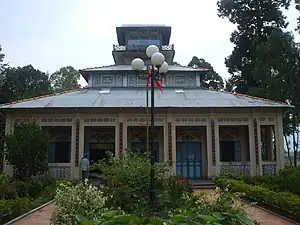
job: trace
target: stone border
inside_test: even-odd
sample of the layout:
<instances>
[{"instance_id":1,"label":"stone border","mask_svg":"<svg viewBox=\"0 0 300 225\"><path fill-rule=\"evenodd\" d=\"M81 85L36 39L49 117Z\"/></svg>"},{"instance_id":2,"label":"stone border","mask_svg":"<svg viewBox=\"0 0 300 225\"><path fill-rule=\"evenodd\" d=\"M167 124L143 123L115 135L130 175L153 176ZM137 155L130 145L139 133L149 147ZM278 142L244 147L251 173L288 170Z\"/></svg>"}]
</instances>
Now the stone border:
<instances>
[{"instance_id":1,"label":"stone border","mask_svg":"<svg viewBox=\"0 0 300 225\"><path fill-rule=\"evenodd\" d=\"M54 199L50 201L34 209L33 209L26 213L16 218L15 218L8 222L3 225L11 225L16 222L24 218L37 211L49 205L55 201Z\"/></svg>"}]
</instances>

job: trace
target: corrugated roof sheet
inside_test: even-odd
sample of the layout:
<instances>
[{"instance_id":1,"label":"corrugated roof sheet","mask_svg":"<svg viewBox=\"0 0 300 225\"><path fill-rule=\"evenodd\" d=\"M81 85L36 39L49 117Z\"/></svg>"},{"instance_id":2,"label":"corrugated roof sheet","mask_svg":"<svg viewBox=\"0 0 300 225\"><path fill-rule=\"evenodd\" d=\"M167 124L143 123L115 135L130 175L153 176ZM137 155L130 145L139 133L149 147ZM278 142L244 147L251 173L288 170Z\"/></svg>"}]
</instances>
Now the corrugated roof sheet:
<instances>
[{"instance_id":1,"label":"corrugated roof sheet","mask_svg":"<svg viewBox=\"0 0 300 225\"><path fill-rule=\"evenodd\" d=\"M84 89L77 91L63 93L54 95L20 101L18 102L4 105L0 105L0 109L40 108L55 108L59 107L63 108L68 107L118 107L146 107L146 92L144 88L112 88L109 93L103 93L99 92L99 89ZM155 107L163 107L161 108L174 107L178 108L185 107L210 107L214 108L233 107L292 107L289 105L284 103L242 95L201 89L181 89L184 91L178 93L172 88L165 88L162 93L157 88L155 91Z\"/></svg>"},{"instance_id":2,"label":"corrugated roof sheet","mask_svg":"<svg viewBox=\"0 0 300 225\"><path fill-rule=\"evenodd\" d=\"M100 71L132 71L131 65L112 65L108 66L98 67L83 69L79 71L83 72ZM176 65L169 65L168 70L171 71L195 71L193 72L202 71L207 71L207 69L203 68L197 68L187 67ZM146 66L144 69L146 70Z\"/></svg>"}]
</instances>

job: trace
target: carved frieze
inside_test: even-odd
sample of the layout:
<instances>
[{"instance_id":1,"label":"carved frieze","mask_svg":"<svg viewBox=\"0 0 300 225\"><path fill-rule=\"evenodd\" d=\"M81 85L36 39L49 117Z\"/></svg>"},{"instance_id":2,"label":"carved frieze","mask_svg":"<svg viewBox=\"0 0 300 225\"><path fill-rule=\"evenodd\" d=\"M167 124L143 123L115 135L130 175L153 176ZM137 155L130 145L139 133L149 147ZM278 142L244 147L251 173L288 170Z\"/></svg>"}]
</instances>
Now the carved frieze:
<instances>
[{"instance_id":1,"label":"carved frieze","mask_svg":"<svg viewBox=\"0 0 300 225\"><path fill-rule=\"evenodd\" d=\"M207 122L209 120L205 117L193 116L176 116L173 120L173 122L176 124L180 124L195 125L204 124L204 126Z\"/></svg>"},{"instance_id":2,"label":"carved frieze","mask_svg":"<svg viewBox=\"0 0 300 225\"><path fill-rule=\"evenodd\" d=\"M44 116L46 117L41 116L39 121L41 126L46 126L55 125L60 126L65 125L69 125L71 126L73 122L73 118L69 116Z\"/></svg>"},{"instance_id":3,"label":"carved frieze","mask_svg":"<svg viewBox=\"0 0 300 225\"><path fill-rule=\"evenodd\" d=\"M244 123L249 121L249 118L247 117L220 117L216 120L220 123L225 122L225 123L229 122L233 122L235 123L237 122Z\"/></svg>"},{"instance_id":4,"label":"carved frieze","mask_svg":"<svg viewBox=\"0 0 300 225\"><path fill-rule=\"evenodd\" d=\"M83 122L86 124L113 124L117 122L117 118L112 116L93 116L89 117L85 117Z\"/></svg>"},{"instance_id":5,"label":"carved frieze","mask_svg":"<svg viewBox=\"0 0 300 225\"><path fill-rule=\"evenodd\" d=\"M144 126L146 126L147 124L146 116L127 116L126 119L127 125ZM155 116L154 120L156 125L164 125L165 120L164 116ZM148 121L148 125L151 125L150 124L150 117L149 115Z\"/></svg>"}]
</instances>

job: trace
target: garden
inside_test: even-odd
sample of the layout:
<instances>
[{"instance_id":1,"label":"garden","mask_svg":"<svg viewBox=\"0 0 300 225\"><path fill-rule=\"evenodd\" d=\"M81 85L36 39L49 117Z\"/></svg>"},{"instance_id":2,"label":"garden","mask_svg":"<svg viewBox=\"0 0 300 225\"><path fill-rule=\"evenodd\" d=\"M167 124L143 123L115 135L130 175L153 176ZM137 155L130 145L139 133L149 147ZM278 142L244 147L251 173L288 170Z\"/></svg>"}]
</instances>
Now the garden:
<instances>
[{"instance_id":1,"label":"garden","mask_svg":"<svg viewBox=\"0 0 300 225\"><path fill-rule=\"evenodd\" d=\"M0 224L3 224L39 206L52 200L55 195L57 186L61 181L55 179L48 175L47 159L48 149L48 140L47 135L39 126L34 123L23 123L19 124L16 124L14 133L4 136L3 140L6 146L4 151L2 153L13 169L13 176L11 177L0 172Z\"/></svg>"},{"instance_id":2,"label":"garden","mask_svg":"<svg viewBox=\"0 0 300 225\"><path fill-rule=\"evenodd\" d=\"M232 174L223 174L217 178L216 182L219 187L223 189L227 189L233 193L242 193L241 197L249 201L254 202L263 207L296 221L300 221L300 188L300 167L287 166L284 170L282 170L275 176L262 176L254 177L244 176L240 176Z\"/></svg>"},{"instance_id":3,"label":"garden","mask_svg":"<svg viewBox=\"0 0 300 225\"><path fill-rule=\"evenodd\" d=\"M102 179L104 184L97 186L91 184L87 181L74 185L70 183L63 183L58 187L55 199L57 207L53 215L51 223L57 225L67 225L80 224L84 225L101 224L147 224L151 225L186 224L245 225L256 224L248 218L243 210L234 206L235 195L225 191L218 193L215 198L207 195L196 195L191 192L189 185L179 181L174 177L170 175L169 164L158 163L154 166L155 176L156 197L153 205L149 204L150 165L149 160L145 157L132 154L127 154L123 160L112 156L106 161L101 162L95 166L94 171L101 171L97 176Z\"/></svg>"}]
</instances>

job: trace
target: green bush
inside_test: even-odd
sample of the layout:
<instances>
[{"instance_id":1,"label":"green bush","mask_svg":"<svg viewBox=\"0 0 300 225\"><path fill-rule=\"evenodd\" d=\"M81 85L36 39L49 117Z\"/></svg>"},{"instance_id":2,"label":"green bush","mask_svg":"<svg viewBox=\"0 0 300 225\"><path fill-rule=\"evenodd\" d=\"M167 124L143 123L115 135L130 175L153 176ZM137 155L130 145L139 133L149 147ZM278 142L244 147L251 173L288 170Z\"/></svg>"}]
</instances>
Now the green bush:
<instances>
[{"instance_id":1,"label":"green bush","mask_svg":"<svg viewBox=\"0 0 300 225\"><path fill-rule=\"evenodd\" d=\"M300 196L294 194L289 192L277 192L269 189L260 185L248 184L241 180L237 180L219 177L216 181L217 185L222 189L227 188L232 192L237 192L241 193L247 197L259 203L265 204L278 209L286 214L292 215L294 217L300 219L299 215L300 209Z\"/></svg>"},{"instance_id":2,"label":"green bush","mask_svg":"<svg viewBox=\"0 0 300 225\"><path fill-rule=\"evenodd\" d=\"M14 175L17 179L21 180L25 180L30 177L35 176L41 173L45 173L48 169L47 160L48 152L49 144L48 146L49 137L48 133L43 130L38 124L34 123L21 123L15 125L14 133L5 136L6 149L5 150L5 158L14 169Z\"/></svg>"},{"instance_id":3,"label":"green bush","mask_svg":"<svg viewBox=\"0 0 300 225\"><path fill-rule=\"evenodd\" d=\"M155 172L155 182L156 194L155 209L149 206L150 167L151 168L149 160L145 157L134 154L127 154L125 158L121 159L116 157L109 157L108 161L99 163L96 170L101 171L101 173L95 176L104 180L105 184L101 189L107 199L107 206L110 208L116 208L121 207L121 209L128 213L147 214L152 213L155 211L161 214L166 212L171 209L177 207L182 204L184 195L188 195L188 187L177 182L174 177L170 176L170 169L168 164L159 163L155 164L153 168Z\"/></svg>"},{"instance_id":4,"label":"green bush","mask_svg":"<svg viewBox=\"0 0 300 225\"><path fill-rule=\"evenodd\" d=\"M229 173L220 175L220 177L237 180L240 180L250 184L256 185L260 185L266 188L268 188L274 191L287 191L300 195L300 167L287 166L287 167L279 172L276 176L259 176L253 177L240 175L230 174Z\"/></svg>"},{"instance_id":5,"label":"green bush","mask_svg":"<svg viewBox=\"0 0 300 225\"><path fill-rule=\"evenodd\" d=\"M4 197L8 196L9 190L9 185L8 185L10 180L9 176L6 174L1 173L0 176L0 198L4 198Z\"/></svg>"},{"instance_id":6,"label":"green bush","mask_svg":"<svg viewBox=\"0 0 300 225\"><path fill-rule=\"evenodd\" d=\"M15 199L0 199L0 224L3 224L8 221L8 220L18 216L22 213L26 211L30 208L31 202L32 200L28 198L17 198Z\"/></svg>"}]
</instances>

